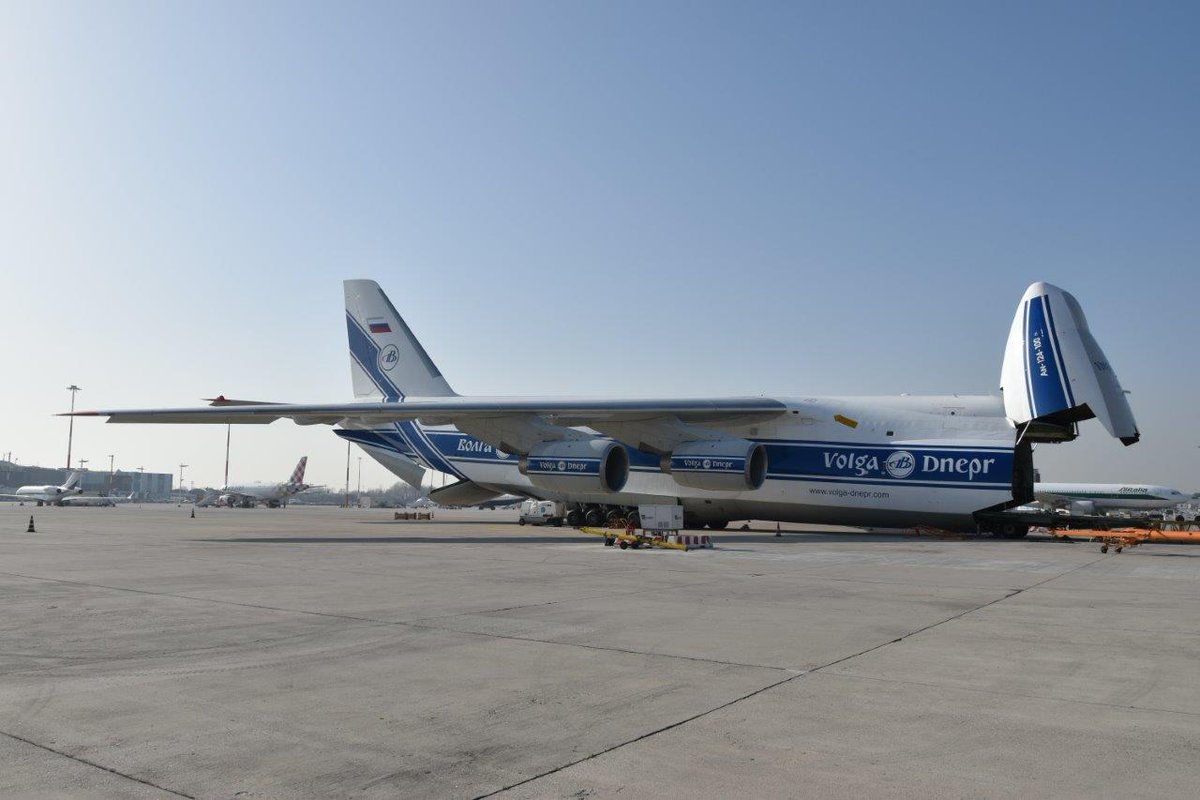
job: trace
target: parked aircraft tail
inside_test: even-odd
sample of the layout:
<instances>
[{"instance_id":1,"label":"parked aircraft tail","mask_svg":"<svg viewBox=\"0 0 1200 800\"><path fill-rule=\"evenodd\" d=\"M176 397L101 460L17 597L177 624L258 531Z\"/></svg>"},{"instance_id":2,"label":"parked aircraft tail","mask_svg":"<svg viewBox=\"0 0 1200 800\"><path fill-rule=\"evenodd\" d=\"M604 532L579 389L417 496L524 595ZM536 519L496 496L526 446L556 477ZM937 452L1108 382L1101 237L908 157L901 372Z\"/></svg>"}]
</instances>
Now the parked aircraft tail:
<instances>
[{"instance_id":1,"label":"parked aircraft tail","mask_svg":"<svg viewBox=\"0 0 1200 800\"><path fill-rule=\"evenodd\" d=\"M302 456L297 465L293 471L289 480L289 485L299 485L303 483L307 460L307 456Z\"/></svg>"},{"instance_id":2,"label":"parked aircraft tail","mask_svg":"<svg viewBox=\"0 0 1200 800\"><path fill-rule=\"evenodd\" d=\"M1010 330L1002 370L1001 383L1007 417L1020 427L1035 422L1073 430L1074 423L1096 417L1109 433L1127 445L1138 442L1140 435L1124 392L1114 371L1091 333L1079 303L1072 295L1051 284L1041 282L1030 285L1023 297Z\"/></svg>"},{"instance_id":3,"label":"parked aircraft tail","mask_svg":"<svg viewBox=\"0 0 1200 800\"><path fill-rule=\"evenodd\" d=\"M82 476L81 471L72 471L64 485L64 488L70 489L75 487L79 482Z\"/></svg>"},{"instance_id":4,"label":"parked aircraft tail","mask_svg":"<svg viewBox=\"0 0 1200 800\"><path fill-rule=\"evenodd\" d=\"M433 397L454 396L454 392L377 283L372 280L345 280L344 286L353 386L356 398L377 401L401 401L407 396Z\"/></svg>"}]
</instances>

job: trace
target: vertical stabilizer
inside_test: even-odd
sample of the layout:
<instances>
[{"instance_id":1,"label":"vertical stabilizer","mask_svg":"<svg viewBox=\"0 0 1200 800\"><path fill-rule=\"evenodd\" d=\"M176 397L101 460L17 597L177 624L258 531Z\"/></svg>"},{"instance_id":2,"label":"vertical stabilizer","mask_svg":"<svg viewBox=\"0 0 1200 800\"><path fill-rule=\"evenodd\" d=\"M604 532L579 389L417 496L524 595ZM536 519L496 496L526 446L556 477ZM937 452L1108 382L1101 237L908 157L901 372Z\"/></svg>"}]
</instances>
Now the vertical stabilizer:
<instances>
[{"instance_id":1,"label":"vertical stabilizer","mask_svg":"<svg viewBox=\"0 0 1200 800\"><path fill-rule=\"evenodd\" d=\"M1109 433L1127 445L1137 442L1140 437L1133 415L1117 376L1091 333L1079 303L1072 295L1051 284L1039 282L1031 285L1022 299L1011 328L1002 369L1001 383L1007 416L1018 426L1037 420L1058 425L1068 425L1096 417Z\"/></svg>"},{"instance_id":2,"label":"vertical stabilizer","mask_svg":"<svg viewBox=\"0 0 1200 800\"><path fill-rule=\"evenodd\" d=\"M289 480L289 485L299 485L303 483L307 460L307 456L303 456L299 461L297 465L293 471Z\"/></svg>"},{"instance_id":3,"label":"vertical stabilizer","mask_svg":"<svg viewBox=\"0 0 1200 800\"><path fill-rule=\"evenodd\" d=\"M72 471L64 485L63 488L68 489L74 488L80 481L82 473L78 471Z\"/></svg>"},{"instance_id":4,"label":"vertical stabilizer","mask_svg":"<svg viewBox=\"0 0 1200 800\"><path fill-rule=\"evenodd\" d=\"M345 280L344 285L353 385L356 398L365 400L398 401L410 396L425 397L455 396L455 394L421 345L375 281L369 280Z\"/></svg>"}]
</instances>

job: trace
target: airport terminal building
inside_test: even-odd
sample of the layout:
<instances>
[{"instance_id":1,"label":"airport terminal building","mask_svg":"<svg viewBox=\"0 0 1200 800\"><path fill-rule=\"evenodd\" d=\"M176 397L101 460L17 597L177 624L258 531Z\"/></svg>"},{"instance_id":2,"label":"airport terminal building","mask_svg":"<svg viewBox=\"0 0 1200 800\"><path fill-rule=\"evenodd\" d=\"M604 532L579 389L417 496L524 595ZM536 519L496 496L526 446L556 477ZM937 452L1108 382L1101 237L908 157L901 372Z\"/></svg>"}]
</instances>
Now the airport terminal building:
<instances>
[{"instance_id":1,"label":"airport terminal building","mask_svg":"<svg viewBox=\"0 0 1200 800\"><path fill-rule=\"evenodd\" d=\"M171 494L174 476L170 473L160 473L118 470L112 473L106 471L84 470L81 480L81 487L85 495L110 494L126 496L133 493L137 499L168 499ZM22 465L0 460L0 491L13 492L19 487L29 485L62 485L68 478L72 470Z\"/></svg>"}]
</instances>

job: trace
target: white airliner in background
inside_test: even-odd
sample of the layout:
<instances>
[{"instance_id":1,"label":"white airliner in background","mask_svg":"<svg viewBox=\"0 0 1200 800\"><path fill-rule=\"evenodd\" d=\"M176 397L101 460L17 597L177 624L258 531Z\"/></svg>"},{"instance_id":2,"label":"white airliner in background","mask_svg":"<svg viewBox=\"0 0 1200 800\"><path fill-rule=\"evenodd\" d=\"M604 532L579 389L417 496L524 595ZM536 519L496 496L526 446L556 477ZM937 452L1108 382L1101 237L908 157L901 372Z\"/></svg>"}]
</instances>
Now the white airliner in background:
<instances>
[{"instance_id":1,"label":"white airliner in background","mask_svg":"<svg viewBox=\"0 0 1200 800\"><path fill-rule=\"evenodd\" d=\"M255 484L236 486L232 485L208 492L196 505L203 506L216 505L249 508L261 502L272 508L277 508L285 504L289 498L312 487L303 482L307 459L307 455L300 459L288 480L277 484Z\"/></svg>"},{"instance_id":2,"label":"white airliner in background","mask_svg":"<svg viewBox=\"0 0 1200 800\"><path fill-rule=\"evenodd\" d=\"M113 507L120 503L132 502L135 498L135 492L128 495L87 495L79 494L63 498L59 504L66 506L80 506Z\"/></svg>"},{"instance_id":3,"label":"white airliner in background","mask_svg":"<svg viewBox=\"0 0 1200 800\"><path fill-rule=\"evenodd\" d=\"M0 496L6 499L13 499L23 501L36 501L37 506L42 506L47 503L55 505L62 505L64 501L71 497L81 494L83 490L78 485L83 473L79 471L72 471L64 484L60 486L52 485L37 486L33 485L19 487L14 494L5 494Z\"/></svg>"},{"instance_id":4,"label":"white airliner in background","mask_svg":"<svg viewBox=\"0 0 1200 800\"><path fill-rule=\"evenodd\" d=\"M1048 283L1034 283L1023 295L1011 327L1001 373L1002 396L939 395L935 396L654 399L527 397L464 397L456 394L374 280L348 280L344 286L355 403L263 404L172 409L81 411L76 416L101 416L123 423L265 423L287 417L301 424L338 425L343 435L380 452L456 476L459 481L431 495L440 503L466 505L507 493L568 502L568 524L597 521L643 503L681 502L687 523L722 528L732 520L751 519L878 527L923 524L958 530L987 529L1005 537L1023 536L1027 528L996 513L1033 500L1032 444L1074 440L1078 422L1096 417L1108 432L1128 446L1140 437L1125 395L1073 296ZM933 326L929 345L935 349L939 327Z\"/></svg>"},{"instance_id":5,"label":"white airliner in background","mask_svg":"<svg viewBox=\"0 0 1200 800\"><path fill-rule=\"evenodd\" d=\"M1037 482L1034 488L1034 496L1038 501L1055 508L1064 508L1075 514L1088 514L1108 510L1143 510L1171 508L1189 501L1190 496L1181 491L1164 486L1132 484L1048 483Z\"/></svg>"}]
</instances>

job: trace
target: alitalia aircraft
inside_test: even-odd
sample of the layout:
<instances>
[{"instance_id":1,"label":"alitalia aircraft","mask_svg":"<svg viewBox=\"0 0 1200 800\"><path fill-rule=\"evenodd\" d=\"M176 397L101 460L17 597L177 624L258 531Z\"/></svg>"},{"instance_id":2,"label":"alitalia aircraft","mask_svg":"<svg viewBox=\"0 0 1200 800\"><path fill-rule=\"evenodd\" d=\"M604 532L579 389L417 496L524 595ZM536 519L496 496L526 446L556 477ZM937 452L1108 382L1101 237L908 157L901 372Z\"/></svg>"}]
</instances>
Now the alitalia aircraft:
<instances>
[{"instance_id":1,"label":"alitalia aircraft","mask_svg":"<svg viewBox=\"0 0 1200 800\"><path fill-rule=\"evenodd\" d=\"M507 493L566 501L571 507L568 523L594 522L643 503L681 503L689 525L719 528L733 520L758 519L858 526L930 526L971 531L981 526L1005 537L1023 536L1027 529L989 514L1033 500L1032 444L1074 440L1079 422L1096 417L1109 433L1127 445L1138 442L1139 432L1118 379L1090 331L1075 297L1048 283L1031 284L1016 310L1001 371L1002 396L770 397L627 399L620 398L466 397L457 395L377 284L367 279L344 282L354 402L325 404L247 404L185 408L76 412L122 423L268 423L284 417L303 425L327 424L401 466L422 464L458 478L434 498L443 503L470 503Z\"/></svg>"},{"instance_id":2,"label":"alitalia aircraft","mask_svg":"<svg viewBox=\"0 0 1200 800\"><path fill-rule=\"evenodd\" d=\"M1172 508L1188 501L1191 497L1179 490L1157 485L1125 484L1039 483L1034 486L1034 495L1037 500L1053 507L1068 509L1075 514L1091 514L1098 511L1123 509L1142 510Z\"/></svg>"}]
</instances>

